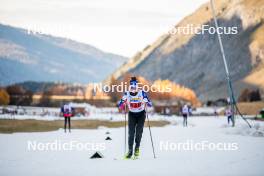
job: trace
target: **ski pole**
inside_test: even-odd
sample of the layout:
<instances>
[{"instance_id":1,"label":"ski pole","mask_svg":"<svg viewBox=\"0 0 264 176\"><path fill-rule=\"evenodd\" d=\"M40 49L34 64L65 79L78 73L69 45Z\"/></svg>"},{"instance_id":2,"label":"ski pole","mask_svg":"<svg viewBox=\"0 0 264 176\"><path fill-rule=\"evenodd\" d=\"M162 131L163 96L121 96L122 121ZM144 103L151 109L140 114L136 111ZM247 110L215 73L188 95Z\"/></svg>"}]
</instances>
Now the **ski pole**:
<instances>
[{"instance_id":1,"label":"ski pole","mask_svg":"<svg viewBox=\"0 0 264 176\"><path fill-rule=\"evenodd\" d=\"M126 129L126 105L125 107L125 124L124 122L125 126L125 133L124 137L125 135L125 139L124 142L125 140L124 147L124 151L126 155L126 132L127 134Z\"/></svg>"},{"instance_id":2,"label":"ski pole","mask_svg":"<svg viewBox=\"0 0 264 176\"><path fill-rule=\"evenodd\" d=\"M154 160L156 158L154 146L153 141L151 130L150 126L150 122L148 116L147 110L145 108L147 120L148 122L148 126L150 135L152 147L153 154Z\"/></svg>"}]
</instances>

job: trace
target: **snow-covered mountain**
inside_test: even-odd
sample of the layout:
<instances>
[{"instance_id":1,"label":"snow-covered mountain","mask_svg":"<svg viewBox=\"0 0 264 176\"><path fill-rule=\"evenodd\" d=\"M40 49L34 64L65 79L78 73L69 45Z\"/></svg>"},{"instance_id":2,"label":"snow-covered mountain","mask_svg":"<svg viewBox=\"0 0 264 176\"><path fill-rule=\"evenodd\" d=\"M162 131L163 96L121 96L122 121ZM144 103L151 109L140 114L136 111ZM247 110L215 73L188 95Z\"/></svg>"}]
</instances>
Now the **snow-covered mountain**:
<instances>
[{"instance_id":1,"label":"snow-covered mountain","mask_svg":"<svg viewBox=\"0 0 264 176\"><path fill-rule=\"evenodd\" d=\"M57 81L73 83L85 83L97 81L101 81L107 77L112 72L126 61L126 58L118 55L104 52L92 46L74 41L73 40L45 35L28 33L26 30L5 25L0 24L0 85L4 85L26 81Z\"/></svg>"},{"instance_id":2,"label":"snow-covered mountain","mask_svg":"<svg viewBox=\"0 0 264 176\"><path fill-rule=\"evenodd\" d=\"M190 88L194 90L201 100L216 99L226 97L226 87L225 72L218 42L216 35L207 33L194 35L196 34L167 33L163 35L154 42L138 53L125 64L115 71L112 76L118 78L127 72L142 76L149 80L163 79L167 79ZM231 76L234 83L236 97L245 88L260 88L263 92L264 88L264 4L264 0L215 0L216 12L220 27L237 27L238 34L222 35L225 50ZM174 27L184 27L188 25L198 26L207 25L214 27L213 19L210 4L206 3L192 14L186 17Z\"/></svg>"}]
</instances>

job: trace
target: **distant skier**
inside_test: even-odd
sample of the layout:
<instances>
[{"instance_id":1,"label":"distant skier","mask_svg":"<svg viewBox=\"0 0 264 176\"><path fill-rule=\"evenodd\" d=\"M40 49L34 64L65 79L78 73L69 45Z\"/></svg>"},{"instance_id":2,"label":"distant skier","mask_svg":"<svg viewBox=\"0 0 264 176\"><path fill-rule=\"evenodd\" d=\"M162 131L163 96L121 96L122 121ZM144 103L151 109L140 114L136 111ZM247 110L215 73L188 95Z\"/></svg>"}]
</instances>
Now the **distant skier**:
<instances>
[{"instance_id":1,"label":"distant skier","mask_svg":"<svg viewBox=\"0 0 264 176\"><path fill-rule=\"evenodd\" d=\"M139 149L143 131L146 114L145 108L147 106L151 107L153 105L152 104L147 95L144 91L139 89L138 86L138 82L136 78L137 77L132 77L130 81L130 90L124 93L123 97L122 98L119 103L119 108L124 110L127 106L129 111L128 116L128 148L129 148L128 152L125 156L126 160L127 159L131 158L133 154L133 150L134 140L135 138L135 143L134 156L136 159L139 155Z\"/></svg>"},{"instance_id":2,"label":"distant skier","mask_svg":"<svg viewBox=\"0 0 264 176\"><path fill-rule=\"evenodd\" d=\"M183 126L186 127L187 127L187 119L190 113L190 110L187 104L185 104L182 108L183 123Z\"/></svg>"},{"instance_id":3,"label":"distant skier","mask_svg":"<svg viewBox=\"0 0 264 176\"><path fill-rule=\"evenodd\" d=\"M228 124L230 124L230 122L232 119L232 111L230 107L227 107L225 111L225 113L227 117Z\"/></svg>"},{"instance_id":4,"label":"distant skier","mask_svg":"<svg viewBox=\"0 0 264 176\"><path fill-rule=\"evenodd\" d=\"M217 107L215 105L214 108L213 107L215 117L218 117Z\"/></svg>"},{"instance_id":5,"label":"distant skier","mask_svg":"<svg viewBox=\"0 0 264 176\"><path fill-rule=\"evenodd\" d=\"M67 123L68 125L68 129L70 133L71 131L71 118L73 115L73 109L71 105L72 104L66 104L62 106L61 109L61 113L63 114L64 118L64 128L65 134L67 129Z\"/></svg>"}]
</instances>

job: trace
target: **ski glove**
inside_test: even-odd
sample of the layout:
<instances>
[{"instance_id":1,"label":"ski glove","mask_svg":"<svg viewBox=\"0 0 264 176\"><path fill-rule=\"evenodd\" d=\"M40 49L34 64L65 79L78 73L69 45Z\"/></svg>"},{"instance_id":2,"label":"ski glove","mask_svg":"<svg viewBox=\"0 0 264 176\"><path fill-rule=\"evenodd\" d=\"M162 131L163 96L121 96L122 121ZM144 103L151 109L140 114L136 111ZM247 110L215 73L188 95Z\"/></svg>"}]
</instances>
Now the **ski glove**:
<instances>
[{"instance_id":1,"label":"ski glove","mask_svg":"<svg viewBox=\"0 0 264 176\"><path fill-rule=\"evenodd\" d=\"M153 103L149 101L148 103L147 101L147 106L150 107L154 106L151 104Z\"/></svg>"},{"instance_id":2,"label":"ski glove","mask_svg":"<svg viewBox=\"0 0 264 176\"><path fill-rule=\"evenodd\" d=\"M125 102L121 100L118 104L118 108L121 110L125 110Z\"/></svg>"}]
</instances>

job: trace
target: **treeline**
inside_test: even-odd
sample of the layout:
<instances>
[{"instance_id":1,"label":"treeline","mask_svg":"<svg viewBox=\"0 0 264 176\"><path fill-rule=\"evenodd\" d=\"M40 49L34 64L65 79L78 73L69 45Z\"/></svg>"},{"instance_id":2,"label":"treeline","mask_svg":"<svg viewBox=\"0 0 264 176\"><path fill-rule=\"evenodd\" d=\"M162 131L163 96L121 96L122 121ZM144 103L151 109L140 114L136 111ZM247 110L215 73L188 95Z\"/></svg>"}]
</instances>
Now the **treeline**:
<instances>
[{"instance_id":1,"label":"treeline","mask_svg":"<svg viewBox=\"0 0 264 176\"><path fill-rule=\"evenodd\" d=\"M247 88L243 90L242 90L240 94L237 99L237 102L251 102L262 101L262 99L261 94L259 89L251 90ZM206 105L209 106L224 106L228 105L228 102L226 98L223 98L213 101L210 100L206 102Z\"/></svg>"},{"instance_id":2,"label":"treeline","mask_svg":"<svg viewBox=\"0 0 264 176\"><path fill-rule=\"evenodd\" d=\"M51 99L52 94L53 95L75 95L73 96L80 95L84 95L85 93L85 87L80 85L76 85L60 83L57 84L53 83L46 83L26 82L27 83L16 84L5 87L0 88L0 105L11 105L28 106L32 105L43 106L59 106L64 102L56 102ZM37 103L33 101L33 97L34 93L36 95L40 95L41 97L39 101Z\"/></svg>"},{"instance_id":3,"label":"treeline","mask_svg":"<svg viewBox=\"0 0 264 176\"><path fill-rule=\"evenodd\" d=\"M248 89L244 89L241 93L238 99L239 102L248 102L261 101L261 94L259 90L260 89L252 90Z\"/></svg>"},{"instance_id":4,"label":"treeline","mask_svg":"<svg viewBox=\"0 0 264 176\"><path fill-rule=\"evenodd\" d=\"M199 105L200 103L194 91L188 88L175 83L168 80L160 80L152 81L154 82L145 79L145 78L138 76L138 80L141 85L142 86L146 85L146 86L154 88L148 92L149 95L152 100L174 100L172 99L178 100L182 100L187 101L193 104L194 105ZM113 76L110 81L110 86L113 87L113 85L123 85L125 89L125 85L129 85L129 83L131 76L130 74L125 74L122 80L116 80ZM119 100L123 93L116 90L109 92L108 94L113 102L117 102Z\"/></svg>"},{"instance_id":5,"label":"treeline","mask_svg":"<svg viewBox=\"0 0 264 176\"><path fill-rule=\"evenodd\" d=\"M166 100L181 99L185 101L187 101L193 104L194 105L200 105L201 103L193 90L183 86L175 83L168 80L163 80L149 81L142 77L138 76L137 78L142 85L146 85L150 86L161 87L163 91L164 90L168 87L170 87L172 91L168 92L153 92L151 91L148 93L152 100ZM238 97L237 101L240 102L249 102L260 101L262 100L260 90L258 89L253 90L249 89L243 89L245 90L241 91L239 96ZM118 80L113 77L111 78L110 85L119 85L123 82L122 86L123 85L129 85L129 82L132 75L128 73L124 75L122 79ZM214 101L209 101L205 104L209 105L207 106L218 105L222 106L227 104L227 102L226 97L222 97L224 98ZM114 91L107 94L111 97L111 102L116 102L121 98L122 94L122 92Z\"/></svg>"},{"instance_id":6,"label":"treeline","mask_svg":"<svg viewBox=\"0 0 264 176\"><path fill-rule=\"evenodd\" d=\"M28 106L32 105L33 101L33 95L38 92L51 92L49 91L52 87L56 86L57 83L45 82L35 82L29 81L27 82L19 83L0 88L0 105L13 105Z\"/></svg>"},{"instance_id":7,"label":"treeline","mask_svg":"<svg viewBox=\"0 0 264 176\"><path fill-rule=\"evenodd\" d=\"M10 97L8 93L4 88L0 88L0 105L8 105L10 102Z\"/></svg>"},{"instance_id":8,"label":"treeline","mask_svg":"<svg viewBox=\"0 0 264 176\"><path fill-rule=\"evenodd\" d=\"M78 102L85 102L99 106L112 106L116 104L118 100L122 97L123 92L119 92L116 90L111 91L105 95L104 93L98 94L100 92L94 93L92 88L88 86L58 83L42 83L29 82L25 83L12 85L5 87L0 88L0 105L11 105L28 106L32 105L43 106L59 106L65 102L63 100L59 101L54 101L52 98L53 95L71 96L79 96L84 98L73 100L71 101ZM152 100L168 100L177 101L181 100L189 102L194 105L199 105L201 104L194 91L190 89L183 86L177 84L168 80L163 80L149 81L144 78L139 76L138 79L142 86L143 85L158 87L162 90L167 90L165 89L169 87L171 90L169 92L163 91L149 91L148 94ZM240 94L238 98L238 102L246 102L261 101L261 94L259 89L252 90L250 89L244 89ZM129 85L131 75L126 73L121 80L117 80L112 78L110 82L110 86L115 85L120 85L123 81L123 85ZM216 101L208 101L207 104L208 106L217 105L224 105L228 103L225 97ZM33 101L33 94L41 96L41 97L37 103ZM101 99L97 97L104 97L106 96L110 97L110 101L107 99Z\"/></svg>"},{"instance_id":9,"label":"treeline","mask_svg":"<svg viewBox=\"0 0 264 176\"><path fill-rule=\"evenodd\" d=\"M5 88L0 88L0 105L19 105L26 106L31 105L32 102L33 92L25 89L21 86L16 85L12 85Z\"/></svg>"}]
</instances>

